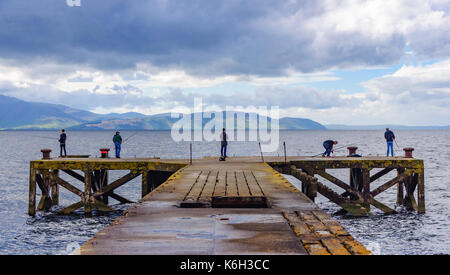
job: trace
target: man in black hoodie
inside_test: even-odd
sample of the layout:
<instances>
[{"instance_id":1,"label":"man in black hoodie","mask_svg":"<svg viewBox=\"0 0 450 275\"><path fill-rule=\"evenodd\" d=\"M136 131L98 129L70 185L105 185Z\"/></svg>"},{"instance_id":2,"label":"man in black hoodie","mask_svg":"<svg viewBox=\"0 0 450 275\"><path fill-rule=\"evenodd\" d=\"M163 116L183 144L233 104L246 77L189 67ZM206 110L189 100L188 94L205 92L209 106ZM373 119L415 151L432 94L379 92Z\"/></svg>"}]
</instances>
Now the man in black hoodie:
<instances>
[{"instance_id":1,"label":"man in black hoodie","mask_svg":"<svg viewBox=\"0 0 450 275\"><path fill-rule=\"evenodd\" d=\"M64 156L62 154L64 150L64 155L66 158L66 155L67 157L65 144L66 140L67 136L66 136L64 128L63 130L62 128L59 140L60 144L60 157Z\"/></svg>"}]
</instances>

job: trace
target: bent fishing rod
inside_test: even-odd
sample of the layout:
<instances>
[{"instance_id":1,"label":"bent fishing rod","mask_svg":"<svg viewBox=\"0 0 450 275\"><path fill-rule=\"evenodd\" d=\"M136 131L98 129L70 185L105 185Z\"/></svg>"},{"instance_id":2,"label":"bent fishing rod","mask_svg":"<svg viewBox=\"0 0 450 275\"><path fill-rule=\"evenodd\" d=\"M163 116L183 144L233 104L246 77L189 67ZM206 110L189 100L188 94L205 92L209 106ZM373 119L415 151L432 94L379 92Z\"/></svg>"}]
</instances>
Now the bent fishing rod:
<instances>
[{"instance_id":1,"label":"bent fishing rod","mask_svg":"<svg viewBox=\"0 0 450 275\"><path fill-rule=\"evenodd\" d=\"M123 144L129 140L131 138L139 133L139 131L136 131L124 140L122 141L122 145Z\"/></svg>"},{"instance_id":2,"label":"bent fishing rod","mask_svg":"<svg viewBox=\"0 0 450 275\"><path fill-rule=\"evenodd\" d=\"M398 150L400 150L400 148L395 139L394 140L394 141L396 145Z\"/></svg>"},{"instance_id":3,"label":"bent fishing rod","mask_svg":"<svg viewBox=\"0 0 450 275\"><path fill-rule=\"evenodd\" d=\"M356 144L347 144L349 145L342 146L335 149L332 149L332 151L336 151L344 148L349 146L353 146ZM310 157L316 157L321 155L324 153L322 153L318 154Z\"/></svg>"}]
</instances>

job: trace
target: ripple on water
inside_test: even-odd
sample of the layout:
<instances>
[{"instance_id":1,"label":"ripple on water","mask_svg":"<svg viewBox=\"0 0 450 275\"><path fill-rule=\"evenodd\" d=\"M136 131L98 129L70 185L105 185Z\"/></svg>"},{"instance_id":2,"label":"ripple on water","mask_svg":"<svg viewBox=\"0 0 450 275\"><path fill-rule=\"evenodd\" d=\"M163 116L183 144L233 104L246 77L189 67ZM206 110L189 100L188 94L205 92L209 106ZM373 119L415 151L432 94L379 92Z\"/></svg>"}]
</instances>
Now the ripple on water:
<instances>
[{"instance_id":1,"label":"ripple on water","mask_svg":"<svg viewBox=\"0 0 450 275\"><path fill-rule=\"evenodd\" d=\"M47 147L57 152L60 148L50 140L39 138L39 136L57 136L58 132L0 132L1 143L10 145L0 147L2 158L0 165L0 231L0 254L65 254L67 246L74 243L79 244L83 243L121 214L129 205L116 206L119 212L105 215L96 214L91 218L85 218L81 212L72 216L59 216L49 213L39 213L32 219L27 214L29 160L41 158L40 149ZM417 215L400 208L397 215L386 216L378 214L366 218L334 217L358 240L370 247L379 248L380 254L450 254L450 192L449 188L450 166L450 147L448 143L450 131L395 131L400 147L411 146L415 148L414 155L425 160L426 169L426 215ZM280 131L280 141L286 141L288 155L314 155L323 151L321 141L332 138L339 140L341 144L358 144L358 153L365 155L385 155L385 146L382 131ZM184 142L178 143L173 142L169 132L140 132L123 147L123 157L133 157L158 156L162 158L187 158L189 153L189 143ZM68 154L89 154L96 157L101 146L110 145L111 133L101 131L83 132L69 131L68 136L68 150ZM230 142L229 151L231 156L259 155L257 142ZM193 158L217 155L218 144L214 142L194 142ZM138 179L119 188L119 194L135 201L139 199L140 187ZM331 214L340 208L318 196L317 201L320 207ZM74 202L75 197L62 189L60 199L61 205L66 206ZM389 201L388 206L395 202L394 191L384 196L380 195L380 199ZM281 145L272 155L283 155L283 149ZM209 238L211 236L205 235L183 237ZM122 131L123 137L130 136L132 132ZM118 177L121 173L113 172L111 178ZM342 150L336 153L344 155L347 150ZM431 143L426 140L436 141Z\"/></svg>"}]
</instances>

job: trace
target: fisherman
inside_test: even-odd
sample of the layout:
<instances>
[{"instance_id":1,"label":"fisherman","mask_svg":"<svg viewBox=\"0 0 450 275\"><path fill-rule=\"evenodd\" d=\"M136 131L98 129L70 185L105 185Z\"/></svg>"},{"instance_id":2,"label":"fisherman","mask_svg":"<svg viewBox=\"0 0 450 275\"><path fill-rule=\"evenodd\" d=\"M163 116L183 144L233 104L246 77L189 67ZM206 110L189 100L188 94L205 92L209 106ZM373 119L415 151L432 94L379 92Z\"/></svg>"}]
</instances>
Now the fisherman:
<instances>
[{"instance_id":1,"label":"fisherman","mask_svg":"<svg viewBox=\"0 0 450 275\"><path fill-rule=\"evenodd\" d=\"M388 128L386 128L386 131L384 135L385 138L387 143L387 156L389 156L389 151L391 151L391 155L393 158L394 154L393 145L395 138L395 136L393 132Z\"/></svg>"},{"instance_id":2,"label":"fisherman","mask_svg":"<svg viewBox=\"0 0 450 275\"><path fill-rule=\"evenodd\" d=\"M122 141L122 137L120 136L120 132L118 131L116 131L116 133L113 138L113 141L115 146L115 150L116 158L120 158L120 154Z\"/></svg>"},{"instance_id":3,"label":"fisherman","mask_svg":"<svg viewBox=\"0 0 450 275\"><path fill-rule=\"evenodd\" d=\"M323 145L326 150L322 155L322 157L326 157L325 156L329 157L331 152L333 152L333 146L339 143L337 142L339 141L327 140L323 142Z\"/></svg>"},{"instance_id":4,"label":"fisherman","mask_svg":"<svg viewBox=\"0 0 450 275\"><path fill-rule=\"evenodd\" d=\"M225 160L226 156L227 157L226 153L227 149L227 144L228 136L224 127L223 130L220 136L221 140L221 160Z\"/></svg>"},{"instance_id":5,"label":"fisherman","mask_svg":"<svg viewBox=\"0 0 450 275\"><path fill-rule=\"evenodd\" d=\"M59 140L60 146L60 157L63 157L63 149L64 151L64 156L67 157L65 144L67 137L65 131L65 129L62 129L61 132Z\"/></svg>"}]
</instances>

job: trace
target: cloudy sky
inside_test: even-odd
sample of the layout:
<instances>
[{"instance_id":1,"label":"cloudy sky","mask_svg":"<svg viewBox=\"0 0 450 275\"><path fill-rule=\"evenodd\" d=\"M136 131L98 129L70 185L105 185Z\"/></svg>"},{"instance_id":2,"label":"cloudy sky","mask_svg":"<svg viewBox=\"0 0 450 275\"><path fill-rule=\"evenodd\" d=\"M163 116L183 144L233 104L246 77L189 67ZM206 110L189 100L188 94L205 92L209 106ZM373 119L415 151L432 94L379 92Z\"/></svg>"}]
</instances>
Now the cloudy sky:
<instances>
[{"instance_id":1,"label":"cloudy sky","mask_svg":"<svg viewBox=\"0 0 450 275\"><path fill-rule=\"evenodd\" d=\"M209 107L223 108L227 106L279 106L282 116L311 118L325 124L369 124L450 125L450 1L446 0L323 0L272 0L171 1L166 0L81 0L81 6L69 6L66 0L0 0L0 94L13 96L24 100L57 103L101 113L133 111L150 114L193 108L193 98L200 95Z\"/></svg>"}]
</instances>

